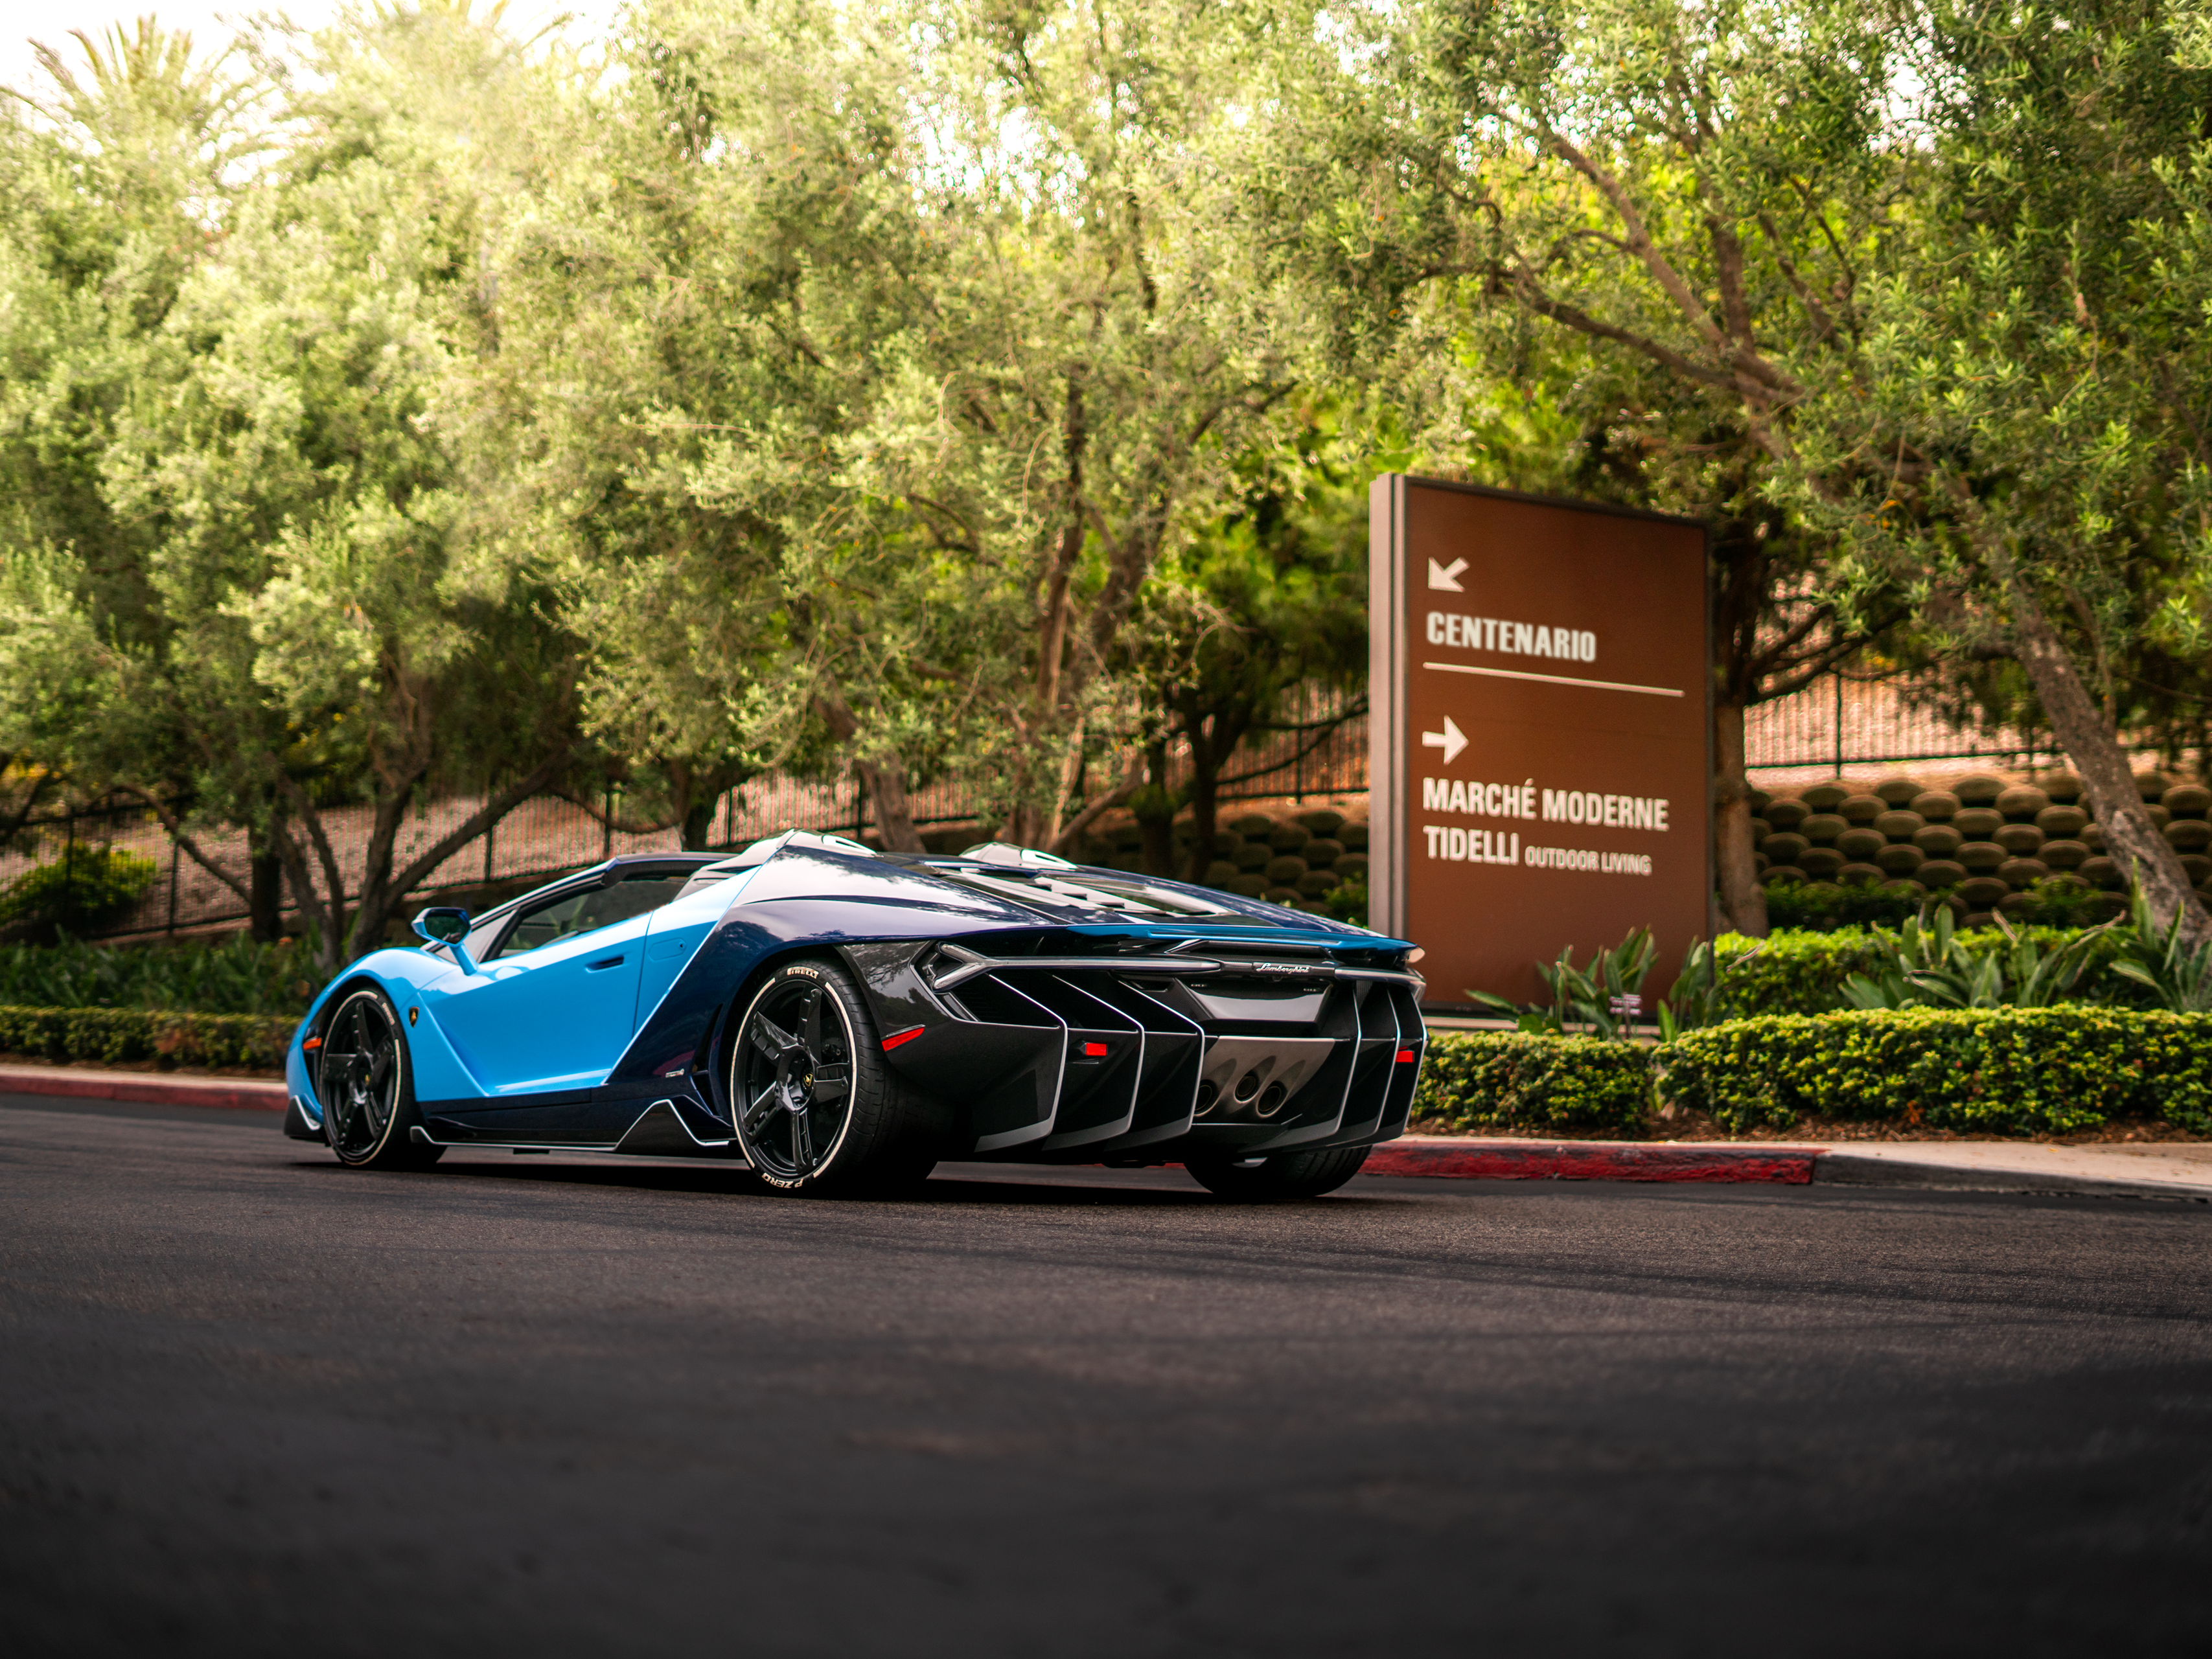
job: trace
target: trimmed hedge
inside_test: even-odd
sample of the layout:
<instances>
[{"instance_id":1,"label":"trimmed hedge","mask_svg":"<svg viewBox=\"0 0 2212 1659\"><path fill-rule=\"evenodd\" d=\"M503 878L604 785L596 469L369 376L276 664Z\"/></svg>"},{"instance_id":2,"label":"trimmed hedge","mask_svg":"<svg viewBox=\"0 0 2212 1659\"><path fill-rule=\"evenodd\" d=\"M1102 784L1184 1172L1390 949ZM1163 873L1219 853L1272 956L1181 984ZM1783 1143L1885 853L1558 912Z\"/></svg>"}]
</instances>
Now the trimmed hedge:
<instances>
[{"instance_id":1,"label":"trimmed hedge","mask_svg":"<svg viewBox=\"0 0 2212 1659\"><path fill-rule=\"evenodd\" d=\"M1634 1130L1641 1122L1650 1100L1650 1052L1627 1043L1583 1036L1552 1036L1515 1032L1434 1033L1413 1109L1414 1116L1443 1122L1455 1129Z\"/></svg>"},{"instance_id":2,"label":"trimmed hedge","mask_svg":"<svg viewBox=\"0 0 2212 1659\"><path fill-rule=\"evenodd\" d=\"M1715 942L1716 960L1724 971L1715 1012L1720 1019L1791 1014L1813 1015L1845 1007L1843 987L1852 973L1872 973L1882 958L1874 935L1867 930L1846 927L1832 932L1777 931L1753 960L1745 961L1761 941L1738 934L1723 934ZM2136 1006L2143 994L2139 987L2100 970L2118 953L2123 942L2116 932L2104 936L2093 949L2082 989L2099 997L2101 1005ZM2010 948L2002 932L1993 928L1969 930L1958 936L1962 948L1975 955ZM2036 927L2015 931L2049 951L2073 938L2078 930Z\"/></svg>"},{"instance_id":3,"label":"trimmed hedge","mask_svg":"<svg viewBox=\"0 0 2212 1659\"><path fill-rule=\"evenodd\" d=\"M2094 1127L2116 1115L2161 1116L2196 1133L2212 1133L2212 1017L2075 1006L2045 1008L1867 1011L1747 1018L1689 1032L1653 1053L1662 1098L1711 1115L1721 1127L1737 1133L1759 1127L1788 1127L1807 1115L1893 1121L1938 1128L2012 1134L2063 1132Z\"/></svg>"},{"instance_id":4,"label":"trimmed hedge","mask_svg":"<svg viewBox=\"0 0 2212 1659\"><path fill-rule=\"evenodd\" d=\"M214 1015L178 1011L106 1008L33 1008L0 1006L0 1052L38 1056L50 1060L108 1064L153 1060L167 1064L281 1070L286 1046L298 1023L295 1018L254 1015Z\"/></svg>"},{"instance_id":5,"label":"trimmed hedge","mask_svg":"<svg viewBox=\"0 0 2212 1659\"><path fill-rule=\"evenodd\" d=\"M1450 1129L1639 1132L1655 1100L1705 1112L1729 1133L1793 1127L1806 1117L1859 1119L1991 1134L2030 1135L2092 1128L2114 1117L2161 1117L2195 1133L2212 1134L2212 1016L2069 1005L2044 1009L1856 1011L1750 1018L1692 1030L1656 1049L1584 1036L1445 1032L1433 1034L1413 1115Z\"/></svg>"}]
</instances>

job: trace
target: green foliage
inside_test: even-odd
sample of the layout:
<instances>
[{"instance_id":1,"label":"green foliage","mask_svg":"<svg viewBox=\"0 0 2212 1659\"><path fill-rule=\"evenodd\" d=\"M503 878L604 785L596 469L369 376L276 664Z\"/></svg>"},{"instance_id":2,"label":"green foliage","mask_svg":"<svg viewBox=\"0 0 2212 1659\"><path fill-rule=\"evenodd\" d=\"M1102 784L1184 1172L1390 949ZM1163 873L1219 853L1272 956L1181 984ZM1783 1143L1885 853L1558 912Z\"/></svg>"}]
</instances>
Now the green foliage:
<instances>
[{"instance_id":1,"label":"green foliage","mask_svg":"<svg viewBox=\"0 0 2212 1659\"><path fill-rule=\"evenodd\" d=\"M2023 902L2008 910L2011 919L2017 922L2051 927L2087 928L2107 918L2100 915L2106 896L2077 878L2054 876L2037 879L2020 894Z\"/></svg>"},{"instance_id":2,"label":"green foliage","mask_svg":"<svg viewBox=\"0 0 2212 1659\"><path fill-rule=\"evenodd\" d=\"M1369 891L1365 880L1355 878L1343 882L1323 896L1324 913L1336 920L1364 927L1369 923Z\"/></svg>"},{"instance_id":3,"label":"green foliage","mask_svg":"<svg viewBox=\"0 0 2212 1659\"><path fill-rule=\"evenodd\" d=\"M1900 923L1917 913L1923 901L1917 894L1895 890L1872 883L1778 882L1765 888L1768 918L1773 928L1832 931L1840 927Z\"/></svg>"},{"instance_id":4,"label":"green foliage","mask_svg":"<svg viewBox=\"0 0 2212 1659\"><path fill-rule=\"evenodd\" d=\"M38 1008L0 1006L0 1052L52 1061L113 1065L151 1060L165 1065L273 1070L281 1068L287 1043L297 1020L264 1016L111 1008Z\"/></svg>"},{"instance_id":5,"label":"green foliage","mask_svg":"<svg viewBox=\"0 0 2212 1659\"><path fill-rule=\"evenodd\" d=\"M1707 1114L1729 1133L1790 1127L1807 1116L1874 1120L1942 1129L2012 1134L2058 1133L2093 1127L2115 1116L2161 1116L2195 1131L2212 1126L2212 1017L2072 1006L2050 1008L1877 1010L1747 1018L1688 1033L1654 1052L1662 1099Z\"/></svg>"},{"instance_id":6,"label":"green foliage","mask_svg":"<svg viewBox=\"0 0 2212 1659\"><path fill-rule=\"evenodd\" d=\"M1768 941L1761 941L1747 952L1732 953L1723 962L1716 943L1694 939L1674 986L1658 1005L1657 1014L1662 1040L1670 1040L1681 1031L1716 1023L1738 975L1763 954Z\"/></svg>"},{"instance_id":7,"label":"green foliage","mask_svg":"<svg viewBox=\"0 0 2212 1659\"><path fill-rule=\"evenodd\" d=\"M155 861L114 847L74 847L60 859L33 867L0 890L0 928L13 929L40 926L94 927L114 917L138 902L156 878L159 868Z\"/></svg>"},{"instance_id":8,"label":"green foliage","mask_svg":"<svg viewBox=\"0 0 2212 1659\"><path fill-rule=\"evenodd\" d=\"M2212 941L2191 948L2181 937L2185 919L2178 911L2166 928L2159 928L2139 889L2132 896L2130 927L2122 934L2119 951L2111 964L2111 972L2142 988L2156 1006L2179 1012L2202 1013L2212 1009Z\"/></svg>"},{"instance_id":9,"label":"green foliage","mask_svg":"<svg viewBox=\"0 0 2212 1659\"><path fill-rule=\"evenodd\" d=\"M120 947L91 945L65 938L56 945L0 945L0 1005L41 1008L125 1008L181 1011L209 1015L254 1014L301 1016L326 979L312 946L290 942L263 945L241 934L219 944Z\"/></svg>"},{"instance_id":10,"label":"green foliage","mask_svg":"<svg viewBox=\"0 0 2212 1659\"><path fill-rule=\"evenodd\" d=\"M2005 947L1974 952L1966 948L1949 908L1931 902L1919 917L1906 921L1899 933L1877 932L1874 937L1882 959L1874 971L1852 974L1844 985L1845 1000L1857 1008L2045 1006L2070 998L2097 952L2101 937L2113 924L2082 931L2051 946L2019 934L2002 915L1996 922Z\"/></svg>"},{"instance_id":11,"label":"green foliage","mask_svg":"<svg viewBox=\"0 0 2212 1659\"><path fill-rule=\"evenodd\" d=\"M1716 1000L1715 1019L1784 1014L1814 1014L1850 1006L1846 988L1855 975L1875 980L1893 960L1881 930L1853 927L1828 932L1778 932L1765 941L1726 933L1714 942L1716 958L1726 967L1726 977ZM2082 993L2119 1006L2144 1006L2148 999L2105 969L2121 952L2124 931L2098 929L2087 951L2078 985ZM2027 942L2045 954L2057 953L2078 936L2074 930L2034 927L2002 930L1995 927L1957 932L1953 950L1971 960L2013 951L2015 940Z\"/></svg>"},{"instance_id":12,"label":"green foliage","mask_svg":"<svg viewBox=\"0 0 2212 1659\"><path fill-rule=\"evenodd\" d=\"M1632 1133L1641 1121L1650 1098L1648 1052L1632 1044L1587 1036L1549 1036L1524 1033L1439 1033L1431 1037L1413 1114L1459 1130L1503 1129Z\"/></svg>"},{"instance_id":13,"label":"green foliage","mask_svg":"<svg viewBox=\"0 0 2212 1659\"><path fill-rule=\"evenodd\" d=\"M1587 967L1577 968L1572 946L1563 951L1556 963L1538 963L1536 970L1552 995L1552 1006L1532 1005L1525 1010L1492 994L1471 990L1465 993L1477 1003L1514 1018L1523 1033L1561 1035L1575 1025L1603 1040L1628 1040L1640 1005L1640 988L1656 958L1656 948L1649 928L1638 928L1612 950L1595 950Z\"/></svg>"}]
</instances>

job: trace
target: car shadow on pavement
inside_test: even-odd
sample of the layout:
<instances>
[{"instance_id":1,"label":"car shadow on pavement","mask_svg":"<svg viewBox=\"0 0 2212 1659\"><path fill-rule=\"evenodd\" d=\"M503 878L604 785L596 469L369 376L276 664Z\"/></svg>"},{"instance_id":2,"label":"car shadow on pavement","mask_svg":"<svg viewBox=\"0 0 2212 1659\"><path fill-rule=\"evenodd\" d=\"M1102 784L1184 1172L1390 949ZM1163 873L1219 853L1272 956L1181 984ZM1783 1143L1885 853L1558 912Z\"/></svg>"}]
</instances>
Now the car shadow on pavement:
<instances>
[{"instance_id":1,"label":"car shadow on pavement","mask_svg":"<svg viewBox=\"0 0 2212 1659\"><path fill-rule=\"evenodd\" d=\"M921 1191L893 1198L805 1200L814 1202L917 1203L952 1206L1086 1206L1128 1208L1217 1207L1230 1203L1199 1188L1178 1170L1079 1168L1060 1172L1037 1166L1013 1166L986 1175L968 1164L933 1177ZM453 1180L779 1198L746 1169L720 1163L629 1164L597 1161L555 1161L532 1157L507 1163L482 1158L444 1162L430 1170L382 1172L354 1171L333 1161L307 1158L293 1160L293 1167L344 1177L428 1182ZM1303 1202L1342 1205L1376 1201L1348 1193Z\"/></svg>"}]
</instances>

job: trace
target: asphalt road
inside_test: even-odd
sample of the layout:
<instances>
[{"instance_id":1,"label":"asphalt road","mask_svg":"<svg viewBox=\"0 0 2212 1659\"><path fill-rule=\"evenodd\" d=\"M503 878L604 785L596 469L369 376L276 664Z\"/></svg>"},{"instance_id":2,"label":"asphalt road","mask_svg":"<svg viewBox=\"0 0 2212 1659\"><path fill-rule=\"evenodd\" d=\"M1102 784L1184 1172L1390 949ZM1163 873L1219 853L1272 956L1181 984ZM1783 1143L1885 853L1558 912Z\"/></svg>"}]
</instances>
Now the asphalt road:
<instances>
[{"instance_id":1,"label":"asphalt road","mask_svg":"<svg viewBox=\"0 0 2212 1659\"><path fill-rule=\"evenodd\" d=\"M417 1176L348 1173L246 1114L44 1106L0 1101L0 1644L8 1654L1227 1655L2207 1653L2212 1644L2212 1208L2186 1203L1834 1190L1363 1180L1334 1199L1268 1209L1224 1206L1170 1172L957 1173L909 1204L811 1203L771 1197L726 1170L471 1155Z\"/></svg>"}]
</instances>

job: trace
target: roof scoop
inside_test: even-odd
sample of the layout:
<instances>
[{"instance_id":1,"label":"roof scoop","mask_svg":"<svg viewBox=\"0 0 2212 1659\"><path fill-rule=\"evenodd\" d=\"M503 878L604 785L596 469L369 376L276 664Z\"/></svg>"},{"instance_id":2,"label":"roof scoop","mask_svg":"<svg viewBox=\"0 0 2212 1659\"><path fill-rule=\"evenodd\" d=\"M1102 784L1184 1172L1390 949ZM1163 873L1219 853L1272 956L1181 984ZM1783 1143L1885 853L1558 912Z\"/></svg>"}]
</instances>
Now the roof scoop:
<instances>
[{"instance_id":1,"label":"roof scoop","mask_svg":"<svg viewBox=\"0 0 2212 1659\"><path fill-rule=\"evenodd\" d=\"M1073 861L1038 849L1025 848L1001 842L992 842L971 847L958 855L963 859L991 865L1022 868L1074 869L1078 867Z\"/></svg>"}]
</instances>

